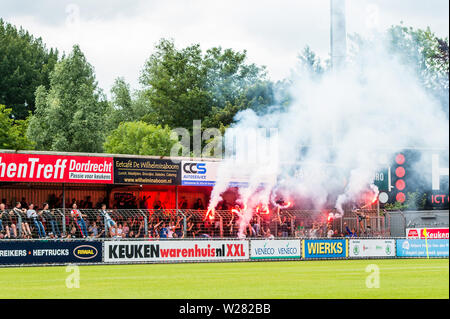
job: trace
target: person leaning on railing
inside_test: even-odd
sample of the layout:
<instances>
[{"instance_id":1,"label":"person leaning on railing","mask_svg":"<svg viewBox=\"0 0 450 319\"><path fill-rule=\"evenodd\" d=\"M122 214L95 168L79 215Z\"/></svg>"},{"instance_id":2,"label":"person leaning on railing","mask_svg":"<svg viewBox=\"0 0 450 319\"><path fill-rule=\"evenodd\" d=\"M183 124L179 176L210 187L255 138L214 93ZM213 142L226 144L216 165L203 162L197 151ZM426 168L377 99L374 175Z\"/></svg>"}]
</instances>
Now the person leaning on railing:
<instances>
[{"instance_id":1,"label":"person leaning on railing","mask_svg":"<svg viewBox=\"0 0 450 319\"><path fill-rule=\"evenodd\" d=\"M61 237L61 233L58 224L57 220L54 214L55 214L55 210L50 211L49 208L49 204L47 203L43 203L43 208L41 212L41 216L45 219L46 223L47 231L49 234L49 225L51 228L51 233L56 237Z\"/></svg>"},{"instance_id":2,"label":"person leaning on railing","mask_svg":"<svg viewBox=\"0 0 450 319\"><path fill-rule=\"evenodd\" d=\"M100 211L100 215L103 217L105 226L106 226L106 230L109 232L109 236L112 237L116 236L117 234L117 223L111 218L110 213L112 213L112 212L107 210L106 208L106 204L102 204L101 207Z\"/></svg>"},{"instance_id":3,"label":"person leaning on railing","mask_svg":"<svg viewBox=\"0 0 450 319\"><path fill-rule=\"evenodd\" d=\"M46 236L46 234L42 223L39 219L39 215L38 214L34 208L34 204L30 203L27 212L27 218L34 223L35 226L38 234L39 238L45 238Z\"/></svg>"},{"instance_id":4,"label":"person leaning on railing","mask_svg":"<svg viewBox=\"0 0 450 319\"><path fill-rule=\"evenodd\" d=\"M83 218L83 217L87 217L87 215L81 213L81 212L78 208L77 210L77 205L75 202L72 206L71 215L74 219L80 231L82 238L86 238L88 235L86 224Z\"/></svg>"},{"instance_id":5,"label":"person leaning on railing","mask_svg":"<svg viewBox=\"0 0 450 319\"><path fill-rule=\"evenodd\" d=\"M21 202L16 202L16 204L12 212L14 213L21 218L21 224L20 224L22 232L22 237L30 239L32 238L32 234L29 225L29 220L27 217L25 208L21 208Z\"/></svg>"},{"instance_id":6,"label":"person leaning on railing","mask_svg":"<svg viewBox=\"0 0 450 319\"><path fill-rule=\"evenodd\" d=\"M4 203L0 203L0 218L1 224L0 231L5 231L4 238L6 238L10 239L11 237L11 229L13 232L13 237L17 239L17 230L16 226L12 221L11 215L14 214L10 211L5 210L5 205Z\"/></svg>"}]
</instances>

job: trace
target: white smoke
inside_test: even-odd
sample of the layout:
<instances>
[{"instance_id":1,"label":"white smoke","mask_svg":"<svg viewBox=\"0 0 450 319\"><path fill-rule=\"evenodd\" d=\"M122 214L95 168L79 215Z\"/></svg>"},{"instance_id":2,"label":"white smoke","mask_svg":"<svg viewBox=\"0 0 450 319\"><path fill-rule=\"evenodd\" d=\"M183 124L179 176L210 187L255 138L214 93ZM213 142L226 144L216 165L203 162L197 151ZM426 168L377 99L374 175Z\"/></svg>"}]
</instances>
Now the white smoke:
<instances>
[{"instance_id":1,"label":"white smoke","mask_svg":"<svg viewBox=\"0 0 450 319\"><path fill-rule=\"evenodd\" d=\"M361 192L372 189L376 196L379 190L372 185L375 172L384 168L378 158L392 158L394 153L408 147L437 148L448 149L448 119L438 103L421 86L413 71L394 56L390 55L382 44L361 50L353 61L337 72L330 72L319 78L300 74L292 78L291 96L294 98L287 109L258 116L250 109L237 114L235 123L225 137L228 156L222 161L218 174L218 182L212 193L210 208L214 208L221 199L220 194L225 191L236 172L246 172L250 181L248 187L238 189L242 203L247 205L242 230L250 219L258 202L267 203L273 191L282 189L286 196L307 198L313 201L316 208L320 209L332 199L338 212L342 214L344 203L354 200ZM259 132L264 129L276 129L276 143L273 143L274 137L257 134L257 139L240 147L235 147L230 136L245 142L252 132ZM260 146L272 144L277 147L265 147L261 153ZM266 177L271 174L277 177L269 182ZM307 174L297 174L299 167ZM324 173L326 167L329 173Z\"/></svg>"}]
</instances>

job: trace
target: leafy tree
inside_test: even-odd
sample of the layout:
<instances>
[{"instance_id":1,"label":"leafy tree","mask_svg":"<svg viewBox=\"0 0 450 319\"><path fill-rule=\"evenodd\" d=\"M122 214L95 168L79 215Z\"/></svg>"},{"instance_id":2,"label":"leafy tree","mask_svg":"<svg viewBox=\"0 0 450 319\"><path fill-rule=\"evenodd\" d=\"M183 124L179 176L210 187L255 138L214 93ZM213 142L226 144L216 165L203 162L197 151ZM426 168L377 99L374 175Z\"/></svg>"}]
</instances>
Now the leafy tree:
<instances>
[{"instance_id":1,"label":"leafy tree","mask_svg":"<svg viewBox=\"0 0 450 319\"><path fill-rule=\"evenodd\" d=\"M0 149L27 150L33 148L32 142L28 140L25 134L28 121L26 120L15 120L11 118L12 109L6 107L0 104Z\"/></svg>"},{"instance_id":2,"label":"leafy tree","mask_svg":"<svg viewBox=\"0 0 450 319\"><path fill-rule=\"evenodd\" d=\"M411 27L407 27L402 25L393 26L388 30L388 34L390 50L401 57L403 61L409 65L414 67L416 72L424 87L439 100L448 114L449 104L449 42L448 38L440 38L435 35L428 26L426 30L420 29L415 29Z\"/></svg>"},{"instance_id":3,"label":"leafy tree","mask_svg":"<svg viewBox=\"0 0 450 319\"><path fill-rule=\"evenodd\" d=\"M108 107L101 91L97 88L97 84L92 66L88 62L78 46L74 46L69 56L62 58L50 75L50 86L49 90L42 86L38 87L36 94L36 113L31 117L27 133L28 137L36 143L37 149L59 151L96 152L101 152L107 130L105 126L106 114Z\"/></svg>"},{"instance_id":4,"label":"leafy tree","mask_svg":"<svg viewBox=\"0 0 450 319\"><path fill-rule=\"evenodd\" d=\"M18 119L25 119L28 115L29 111L33 112L35 107L35 92L37 87L41 85L49 88L49 74L53 69L58 59L58 51L51 49L48 51L43 43L41 38L35 38L22 28L18 29L14 26L0 19L0 103L7 105L12 108L11 117Z\"/></svg>"},{"instance_id":5,"label":"leafy tree","mask_svg":"<svg viewBox=\"0 0 450 319\"><path fill-rule=\"evenodd\" d=\"M204 120L204 125L216 127L229 125L237 111L250 107L259 108L263 105L271 105L272 97L268 83L265 79L265 69L252 64L246 64L246 52L236 52L230 49L212 48L208 50L203 54L198 43L180 50L176 49L173 41L163 39L156 45L156 52L150 56L144 67L140 80L143 85L153 113L145 118L156 124L168 125L173 128L178 127L188 128L192 127L192 122L197 119Z\"/></svg>"},{"instance_id":6,"label":"leafy tree","mask_svg":"<svg viewBox=\"0 0 450 319\"><path fill-rule=\"evenodd\" d=\"M159 125L157 126L140 121L135 122L124 122L120 123L117 129L113 130L104 143L104 148L106 152L116 154L127 154L148 155L169 156L171 148L177 141L171 138L171 129L167 126L163 127Z\"/></svg>"},{"instance_id":7,"label":"leafy tree","mask_svg":"<svg viewBox=\"0 0 450 319\"><path fill-rule=\"evenodd\" d=\"M301 71L305 71L312 75L319 76L323 74L329 69L329 62L323 63L318 55L308 46L306 46L302 53L298 55L298 57L300 64Z\"/></svg>"},{"instance_id":8,"label":"leafy tree","mask_svg":"<svg viewBox=\"0 0 450 319\"><path fill-rule=\"evenodd\" d=\"M142 91L138 91L133 94L131 92L129 84L122 78L117 78L111 90L110 110L107 117L107 125L111 130L116 129L121 122L133 121L137 121L143 118L149 118L148 114L152 113L149 104Z\"/></svg>"}]
</instances>

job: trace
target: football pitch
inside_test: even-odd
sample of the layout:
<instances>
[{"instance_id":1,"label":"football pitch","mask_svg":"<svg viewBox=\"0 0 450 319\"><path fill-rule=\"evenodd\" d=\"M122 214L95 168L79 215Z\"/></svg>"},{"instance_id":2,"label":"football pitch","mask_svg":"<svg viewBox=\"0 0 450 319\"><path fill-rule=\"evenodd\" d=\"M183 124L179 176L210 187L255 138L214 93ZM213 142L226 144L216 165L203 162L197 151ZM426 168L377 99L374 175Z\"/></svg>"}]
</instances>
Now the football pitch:
<instances>
[{"instance_id":1,"label":"football pitch","mask_svg":"<svg viewBox=\"0 0 450 319\"><path fill-rule=\"evenodd\" d=\"M275 298L273 299L304 298L322 299L328 298L449 298L449 259L393 259L385 260L370 260L287 261L277 262L202 263L178 264L98 265L79 267L79 288L76 288L75 272L65 267L40 267L0 268L0 298L120 298L132 299L145 298L193 299L198 298L213 299L220 298L241 299ZM379 271L379 287L367 288L366 281L373 286L377 281L366 280L369 275L376 276L375 272L365 272L368 265L375 265Z\"/></svg>"}]
</instances>

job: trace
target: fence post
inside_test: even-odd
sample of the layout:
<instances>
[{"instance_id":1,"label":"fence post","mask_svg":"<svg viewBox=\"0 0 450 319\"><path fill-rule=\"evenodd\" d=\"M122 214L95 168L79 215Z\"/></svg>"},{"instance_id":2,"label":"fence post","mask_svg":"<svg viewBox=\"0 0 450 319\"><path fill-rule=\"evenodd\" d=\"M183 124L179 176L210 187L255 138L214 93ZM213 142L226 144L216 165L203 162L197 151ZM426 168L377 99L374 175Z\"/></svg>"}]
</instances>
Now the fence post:
<instances>
[{"instance_id":1,"label":"fence post","mask_svg":"<svg viewBox=\"0 0 450 319\"><path fill-rule=\"evenodd\" d=\"M148 218L146 214L144 217L144 229L145 235L147 238L148 232Z\"/></svg>"},{"instance_id":2,"label":"fence post","mask_svg":"<svg viewBox=\"0 0 450 319\"><path fill-rule=\"evenodd\" d=\"M62 224L63 234L67 235L65 234L67 234L66 229L66 221L65 214L65 210L64 208L62 213L58 210L62 216Z\"/></svg>"},{"instance_id":3,"label":"fence post","mask_svg":"<svg viewBox=\"0 0 450 319\"><path fill-rule=\"evenodd\" d=\"M20 215L21 214L16 213L18 217L18 222L19 236L22 236L22 219Z\"/></svg>"},{"instance_id":4,"label":"fence post","mask_svg":"<svg viewBox=\"0 0 450 319\"><path fill-rule=\"evenodd\" d=\"M105 216L103 216L104 224L104 235L106 239L108 236L108 228L107 221Z\"/></svg>"},{"instance_id":5,"label":"fence post","mask_svg":"<svg viewBox=\"0 0 450 319\"><path fill-rule=\"evenodd\" d=\"M291 218L291 236L289 237L295 237L295 223L293 218L291 216L290 220Z\"/></svg>"}]
</instances>

